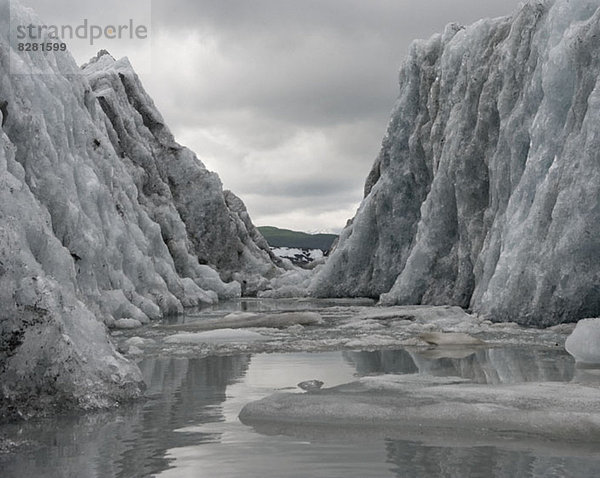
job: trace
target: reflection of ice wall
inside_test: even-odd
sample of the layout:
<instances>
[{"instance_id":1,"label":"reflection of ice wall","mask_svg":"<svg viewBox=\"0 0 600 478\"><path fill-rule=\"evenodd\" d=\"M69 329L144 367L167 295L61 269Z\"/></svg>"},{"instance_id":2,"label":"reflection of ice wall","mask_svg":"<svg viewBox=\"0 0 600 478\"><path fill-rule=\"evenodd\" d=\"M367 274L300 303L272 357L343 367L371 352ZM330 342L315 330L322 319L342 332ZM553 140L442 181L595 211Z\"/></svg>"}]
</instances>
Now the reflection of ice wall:
<instances>
[{"instance_id":1,"label":"reflection of ice wall","mask_svg":"<svg viewBox=\"0 0 600 478\"><path fill-rule=\"evenodd\" d=\"M357 372L362 375L386 373L403 374L418 373L443 377L459 377L471 380L476 383L497 384L506 384L526 382L569 381L574 377L574 363L571 357L558 350L511 348L485 348L471 349L458 347L442 348L401 350L393 351L387 350L372 352L344 352L345 358L356 367Z\"/></svg>"},{"instance_id":2,"label":"reflection of ice wall","mask_svg":"<svg viewBox=\"0 0 600 478\"><path fill-rule=\"evenodd\" d=\"M223 192L217 176L207 171L191 152L177 145L125 60L117 64L105 54L82 74L69 54L60 52L20 52L9 43L9 1L0 0L0 201L0 380L2 384L1 414L27 412L52 405L104 406L139 394L140 372L118 355L108 341L101 318L108 324L125 316L143 322L194 305L240 294L240 284L231 279L245 280L248 291L260 286L264 275L279 273L265 244L256 244L257 234L239 200ZM10 1L13 18L23 24L39 24L31 12Z\"/></svg>"},{"instance_id":3,"label":"reflection of ice wall","mask_svg":"<svg viewBox=\"0 0 600 478\"><path fill-rule=\"evenodd\" d=\"M366 183L365 198L353 222L342 232L339 246L312 285L314 294L332 296L381 296L385 303L453 304L470 307L497 320L513 319L527 324L546 325L600 314L600 270L597 258L600 253L600 169L598 164L600 93L597 83L600 71L600 13L598 0L574 2L558 0L547 2L530 1L513 17L483 20L467 28L452 25L427 41L415 42L400 74L400 93L383 146Z\"/></svg>"},{"instance_id":4,"label":"reflection of ice wall","mask_svg":"<svg viewBox=\"0 0 600 478\"><path fill-rule=\"evenodd\" d=\"M248 356L238 355L234 357L208 357L200 359L148 359L139 363L151 400L112 411L47 420L31 420L19 424L19 439L36 441L36 459L32 461L27 454L13 454L3 462L2 477L33 476L55 477L64 476L64 470L68 467L72 476L82 477L105 476L115 477L154 476L174 466L168 450L218 439L218 435L207 434L202 427L189 427L190 424L217 422L224 420L222 406L228 386L238 381L246 372L250 360Z\"/></svg>"},{"instance_id":5,"label":"reflection of ice wall","mask_svg":"<svg viewBox=\"0 0 600 478\"><path fill-rule=\"evenodd\" d=\"M427 446L408 440L386 440L386 449L391 469L398 476L438 476L442 474L458 476L479 476L482 470L493 470L493 476L500 478L511 478L517 476L550 476L558 473L556 469L568 469L573 476L587 476L595 474L593 461L570 455L566 450L554 456L547 451L537 452L528 446L507 445L508 440L485 447L459 440L456 435L450 439L431 439ZM449 441L453 446L448 446Z\"/></svg>"}]
</instances>

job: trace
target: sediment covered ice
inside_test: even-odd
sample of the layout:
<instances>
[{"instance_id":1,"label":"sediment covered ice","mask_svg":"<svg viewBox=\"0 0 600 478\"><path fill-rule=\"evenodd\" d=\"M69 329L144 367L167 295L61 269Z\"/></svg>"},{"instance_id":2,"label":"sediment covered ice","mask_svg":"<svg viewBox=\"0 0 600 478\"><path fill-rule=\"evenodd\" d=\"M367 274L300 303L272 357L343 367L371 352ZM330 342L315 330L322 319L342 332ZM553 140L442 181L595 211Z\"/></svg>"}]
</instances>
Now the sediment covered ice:
<instances>
[{"instance_id":1,"label":"sediment covered ice","mask_svg":"<svg viewBox=\"0 0 600 478\"><path fill-rule=\"evenodd\" d=\"M385 304L451 304L468 307L494 320L544 326L600 315L600 208L600 170L597 153L600 148L600 4L599 0L527 2L513 16L481 21L467 27L451 25L427 41L414 42L400 72L400 92L380 153L365 184L365 197L356 215L342 233L337 247L311 285L311 292L318 296L380 297Z\"/></svg>"},{"instance_id":2,"label":"sediment covered ice","mask_svg":"<svg viewBox=\"0 0 600 478\"><path fill-rule=\"evenodd\" d=\"M444 367L471 367L460 362L462 358L491 364L475 371L474 376L488 376L490 380L501 381L508 372L503 369L519 369L519 364L501 354L496 347L533 346L563 351L564 341L575 325L563 325L542 330L522 327L513 323L496 324L455 307L410 306L380 307L351 306L349 300L344 300L341 306L327 299L308 301L304 299L268 300L259 298L258 304L273 304L273 311L250 312L210 311L185 318L183 323L166 325L158 324L130 331L123 330L114 334L123 350L127 351L129 337L141 336L153 339L148 343L135 344L149 356L168 354L198 356L244 353L320 351L333 350L369 350L406 348L414 356L409 361L417 363L424 360L424 370L428 359L447 358ZM208 347L203 343L181 350L166 340L174 334L224 329L224 328L249 329L264 336L266 340L239 348L234 343ZM439 345L432 345L422 338L438 338ZM302 308L295 312L278 312L282 309ZM497 374L491 371L500 368Z\"/></svg>"},{"instance_id":3,"label":"sediment covered ice","mask_svg":"<svg viewBox=\"0 0 600 478\"><path fill-rule=\"evenodd\" d=\"M381 427L401 430L403 434L423 437L441 432L447 434L486 436L498 434L507 438L528 434L531 439L556 439L600 443L600 405L597 399L599 388L566 383L532 383L494 386L472 384L463 379L454 377L433 377L425 375L384 375L376 377L366 377L348 384L303 394L279 393L248 404L241 411L240 418L244 424L259 426L266 424L307 425L328 425L342 427Z\"/></svg>"},{"instance_id":4,"label":"sediment covered ice","mask_svg":"<svg viewBox=\"0 0 600 478\"><path fill-rule=\"evenodd\" d=\"M298 311L292 312L263 314L249 313L231 313L221 318L215 319L199 320L188 324L168 326L166 327L181 330L209 330L229 328L249 328L253 327L284 328L296 325L316 325L322 323L322 318L320 314L316 312L308 312Z\"/></svg>"}]
</instances>

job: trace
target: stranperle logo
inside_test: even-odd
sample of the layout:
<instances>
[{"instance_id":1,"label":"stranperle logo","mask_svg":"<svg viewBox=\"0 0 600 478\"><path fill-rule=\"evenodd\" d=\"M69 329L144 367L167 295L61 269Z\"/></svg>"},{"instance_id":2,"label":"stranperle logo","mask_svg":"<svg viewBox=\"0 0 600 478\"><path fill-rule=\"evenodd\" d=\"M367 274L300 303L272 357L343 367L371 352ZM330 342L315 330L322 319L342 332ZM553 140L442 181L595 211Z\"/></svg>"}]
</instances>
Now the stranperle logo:
<instances>
[{"instance_id":1,"label":"stranperle logo","mask_svg":"<svg viewBox=\"0 0 600 478\"><path fill-rule=\"evenodd\" d=\"M96 41L103 39L114 40L121 40L125 39L136 40L144 40L148 38L148 27L143 24L136 24L133 19L129 19L129 22L125 24L103 25L91 24L88 19L83 19L82 23L76 26L70 25L36 25L32 24L16 26L16 38L20 41L37 41L52 40L63 41L76 39L87 40L92 47Z\"/></svg>"},{"instance_id":2,"label":"stranperle logo","mask_svg":"<svg viewBox=\"0 0 600 478\"><path fill-rule=\"evenodd\" d=\"M30 74L39 75L54 74L59 71L67 75L81 74L83 70L74 67L73 58L76 64L82 65L96 56L99 50L107 50L117 58L128 57L136 66L136 71L143 74L151 72L152 56L152 0L102 0L102 8L98 8L97 2L87 2L79 0L63 0L50 2L46 0L26 0L36 13L23 9L18 0L8 0L10 5L10 46L18 54L10 56L10 70L12 74Z\"/></svg>"}]
</instances>

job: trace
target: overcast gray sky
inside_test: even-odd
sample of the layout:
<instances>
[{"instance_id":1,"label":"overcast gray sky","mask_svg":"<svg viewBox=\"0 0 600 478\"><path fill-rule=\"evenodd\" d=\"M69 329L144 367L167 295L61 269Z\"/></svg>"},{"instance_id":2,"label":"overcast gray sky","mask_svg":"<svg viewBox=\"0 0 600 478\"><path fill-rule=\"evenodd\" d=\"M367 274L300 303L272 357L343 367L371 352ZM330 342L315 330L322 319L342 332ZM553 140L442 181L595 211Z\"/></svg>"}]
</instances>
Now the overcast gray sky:
<instances>
[{"instance_id":1,"label":"overcast gray sky","mask_svg":"<svg viewBox=\"0 0 600 478\"><path fill-rule=\"evenodd\" d=\"M510 14L521 2L517 0L156 0L152 1L152 63L134 47L107 46L115 56L128 55L179 142L193 149L206 166L220 175L225 187L232 190L244 200L255 223L308 231L319 230L339 231L354 213L362 197L363 182L378 152L398 90L396 75L412 39L427 38L451 22L468 24L480 18ZM92 6L98 4L79 0L21 0L55 17L76 18L82 5ZM104 13L113 11L110 0L101 8Z\"/></svg>"}]
</instances>

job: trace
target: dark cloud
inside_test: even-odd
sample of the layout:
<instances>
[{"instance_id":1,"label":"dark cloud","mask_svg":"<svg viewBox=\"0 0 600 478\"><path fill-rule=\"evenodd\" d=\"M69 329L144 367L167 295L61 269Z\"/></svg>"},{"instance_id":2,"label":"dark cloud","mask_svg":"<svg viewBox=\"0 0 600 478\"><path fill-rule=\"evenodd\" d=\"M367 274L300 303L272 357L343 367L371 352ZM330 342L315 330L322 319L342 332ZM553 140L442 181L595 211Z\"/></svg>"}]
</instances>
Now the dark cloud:
<instances>
[{"instance_id":1,"label":"dark cloud","mask_svg":"<svg viewBox=\"0 0 600 478\"><path fill-rule=\"evenodd\" d=\"M376 0L289 1L285 0L191 1L177 0L173 2L154 2L153 15L156 32L183 37L193 32L198 35L198 49L187 52L190 61L203 61L209 48L212 55L219 58L198 73L198 93L195 106L211 109L260 109L262 113L281 120L313 124L368 117L379 119L387 112L396 92L396 73L412 39L429 36L450 21L470 21L484 15L493 15L509 12L511 2L462 0L458 1L441 0L420 2L418 6L411 2ZM184 89L176 93L183 101Z\"/></svg>"},{"instance_id":2,"label":"dark cloud","mask_svg":"<svg viewBox=\"0 0 600 478\"><path fill-rule=\"evenodd\" d=\"M237 40L275 33L284 38L278 43L286 50L290 45L285 42L292 36L306 37L319 32L337 32L350 39L372 38L374 34L384 37L401 33L405 30L409 38L416 38L425 31L438 28L452 21L472 21L485 16L506 15L518 2L491 0L423 0L418 2L395 0L187 0L155 0L152 5L157 28L170 27L196 29L202 27Z\"/></svg>"},{"instance_id":3,"label":"dark cloud","mask_svg":"<svg viewBox=\"0 0 600 478\"><path fill-rule=\"evenodd\" d=\"M257 191L262 191L265 197L271 199L283 196L290 198L294 201L300 200L306 200L310 198L319 198L319 201L323 200L328 201L341 196L351 188L356 187L355 181L351 178L327 177L329 178L299 178L295 180L292 178L287 178L285 183L276 180L278 178L271 178L264 180L253 178L252 182L245 183L238 192L241 194L253 194ZM356 201L357 197L351 197L352 201Z\"/></svg>"},{"instance_id":4,"label":"dark cloud","mask_svg":"<svg viewBox=\"0 0 600 478\"><path fill-rule=\"evenodd\" d=\"M208 167L217 171L226 186L244 198L255 222L302 229L340 229L362 197L362 184L378 151L397 93L397 72L412 40L429 37L450 22L470 23L480 18L508 14L518 6L519 0L260 0L154 0L152 4L153 54L151 73L141 75L144 83L179 140L193 149ZM55 11L68 10L71 16L76 15L79 8L74 0L25 0ZM132 52L132 63L139 69L138 60Z\"/></svg>"},{"instance_id":5,"label":"dark cloud","mask_svg":"<svg viewBox=\"0 0 600 478\"><path fill-rule=\"evenodd\" d=\"M280 221L277 225L303 229L340 228L361 199L363 182L377 153L397 92L397 72L412 40L430 36L451 22L469 23L482 17L507 14L519 4L518 0L428 0L417 2L390 0L249 0L209 1L176 0L153 2L154 27L158 37L172 45L179 44L180 51L171 52L177 62L145 79L178 136L195 150L207 165L218 172L226 185L242 196L257 222L272 220ZM178 76L177 63L186 73Z\"/></svg>"}]
</instances>

